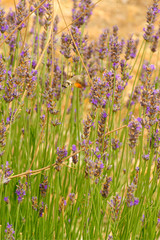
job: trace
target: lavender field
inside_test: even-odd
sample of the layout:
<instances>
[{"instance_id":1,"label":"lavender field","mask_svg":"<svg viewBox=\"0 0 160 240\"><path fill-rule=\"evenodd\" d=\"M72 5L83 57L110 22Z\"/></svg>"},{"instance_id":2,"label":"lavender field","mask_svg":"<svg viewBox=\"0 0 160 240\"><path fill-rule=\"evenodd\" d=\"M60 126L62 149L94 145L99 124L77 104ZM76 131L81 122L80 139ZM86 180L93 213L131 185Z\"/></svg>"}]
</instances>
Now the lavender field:
<instances>
[{"instance_id":1,"label":"lavender field","mask_svg":"<svg viewBox=\"0 0 160 240\"><path fill-rule=\"evenodd\" d=\"M64 7L60 0L21 0L11 9L7 10L0 6L0 181L0 239L49 240L53 239L90 240L110 239L117 240L156 240L160 239L160 86L160 41L160 5L159 0L151 0L146 12L146 22L138 37L134 34L129 34L127 38L122 38L121 30L117 24L101 30L94 41L87 32L87 27L95 10L102 0L97 1L89 0L72 0L72 21L68 21L64 13Z\"/></svg>"}]
</instances>

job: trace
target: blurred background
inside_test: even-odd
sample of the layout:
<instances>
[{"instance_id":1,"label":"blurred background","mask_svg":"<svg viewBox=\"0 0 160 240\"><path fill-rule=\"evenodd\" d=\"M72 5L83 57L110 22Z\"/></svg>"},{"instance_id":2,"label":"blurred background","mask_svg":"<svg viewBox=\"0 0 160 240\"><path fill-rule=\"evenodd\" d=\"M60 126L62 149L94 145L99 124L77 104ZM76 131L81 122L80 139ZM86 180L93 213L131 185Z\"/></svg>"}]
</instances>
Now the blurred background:
<instances>
[{"instance_id":1,"label":"blurred background","mask_svg":"<svg viewBox=\"0 0 160 240\"><path fill-rule=\"evenodd\" d=\"M87 30L91 39L95 39L101 33L104 28L108 28L111 29L113 25L118 25L119 29L119 36L122 37L127 38L129 35L134 33L138 37L143 34L142 30L146 23L146 14L147 8L152 2L152 0L102 0L94 7L93 14L90 20L88 25ZM60 0L63 11L67 21L67 24L71 22L72 5L72 0ZM1 5L7 10L12 7L13 9L18 0L1 0ZM55 0L55 6L56 12L60 17L60 12L57 5ZM65 26L62 19L60 23L60 27ZM92 2L96 3L95 0Z\"/></svg>"}]
</instances>

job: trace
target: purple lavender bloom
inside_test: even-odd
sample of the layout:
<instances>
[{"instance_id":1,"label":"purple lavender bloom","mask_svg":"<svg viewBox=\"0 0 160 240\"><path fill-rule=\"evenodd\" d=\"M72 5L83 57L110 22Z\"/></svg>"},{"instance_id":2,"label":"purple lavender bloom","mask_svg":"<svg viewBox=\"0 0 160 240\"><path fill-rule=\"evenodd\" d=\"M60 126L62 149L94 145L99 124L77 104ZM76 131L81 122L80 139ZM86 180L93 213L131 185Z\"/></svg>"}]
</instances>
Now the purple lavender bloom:
<instances>
[{"instance_id":1,"label":"purple lavender bloom","mask_svg":"<svg viewBox=\"0 0 160 240\"><path fill-rule=\"evenodd\" d=\"M98 137L96 141L97 146L100 151L101 153L101 151L106 149L108 141L109 140L105 139L104 134L105 136L105 126L106 120L108 115L106 113L104 109L101 113L101 117L98 125ZM105 149L102 149L103 148Z\"/></svg>"},{"instance_id":2,"label":"purple lavender bloom","mask_svg":"<svg viewBox=\"0 0 160 240\"><path fill-rule=\"evenodd\" d=\"M139 41L138 40L134 40L132 37L132 35L129 40L127 42L126 50L125 55L125 59L128 60L131 58L135 58L138 44Z\"/></svg>"},{"instance_id":3,"label":"purple lavender bloom","mask_svg":"<svg viewBox=\"0 0 160 240\"><path fill-rule=\"evenodd\" d=\"M34 70L37 64L35 60L33 60L32 63L32 67Z\"/></svg>"},{"instance_id":4,"label":"purple lavender bloom","mask_svg":"<svg viewBox=\"0 0 160 240\"><path fill-rule=\"evenodd\" d=\"M58 29L58 25L59 19L57 15L56 16L54 20L52 37L50 41L47 49L48 57L49 57L48 60L49 65L50 65L52 60L51 61L52 57L52 45L55 52L56 44L57 40L56 35ZM43 40L44 40L46 39L47 35L46 37L46 33L44 30ZM42 42L42 46L43 45L45 44L45 40L43 44ZM49 19L49 21L52 21L52 19ZM51 16L47 16L50 18L51 18ZM48 27L49 26L48 24L50 23L47 23ZM52 12L52 9L51 10Z\"/></svg>"},{"instance_id":5,"label":"purple lavender bloom","mask_svg":"<svg viewBox=\"0 0 160 240\"><path fill-rule=\"evenodd\" d=\"M139 199L134 197L134 193L137 187L138 182L139 168L140 167L136 167L136 176L134 178L132 183L128 186L127 191L127 197L126 202L128 207L132 207L133 206L138 205L139 201Z\"/></svg>"},{"instance_id":6,"label":"purple lavender bloom","mask_svg":"<svg viewBox=\"0 0 160 240\"><path fill-rule=\"evenodd\" d=\"M106 119L107 117L107 113L106 112L102 112L102 115L101 115L103 119Z\"/></svg>"},{"instance_id":7,"label":"purple lavender bloom","mask_svg":"<svg viewBox=\"0 0 160 240\"><path fill-rule=\"evenodd\" d=\"M142 29L144 30L144 34L143 36L145 40L151 42L152 40L153 35L154 31L154 23L155 23L158 11L158 1L153 1L153 5L148 8L147 15L147 28Z\"/></svg>"},{"instance_id":8,"label":"purple lavender bloom","mask_svg":"<svg viewBox=\"0 0 160 240\"><path fill-rule=\"evenodd\" d=\"M76 152L77 148L76 150L76 145L72 145L72 151Z\"/></svg>"},{"instance_id":9,"label":"purple lavender bloom","mask_svg":"<svg viewBox=\"0 0 160 240\"><path fill-rule=\"evenodd\" d=\"M46 209L47 209L47 206L42 200L41 205L39 208L39 217L43 217Z\"/></svg>"},{"instance_id":10,"label":"purple lavender bloom","mask_svg":"<svg viewBox=\"0 0 160 240\"><path fill-rule=\"evenodd\" d=\"M113 221L116 221L118 217L121 203L121 198L117 193L116 196L112 197L114 198L112 199L110 204L109 204L111 208L111 213L113 214L111 214Z\"/></svg>"},{"instance_id":11,"label":"purple lavender bloom","mask_svg":"<svg viewBox=\"0 0 160 240\"><path fill-rule=\"evenodd\" d=\"M157 158L157 170L158 180L160 177L160 158Z\"/></svg>"},{"instance_id":12,"label":"purple lavender bloom","mask_svg":"<svg viewBox=\"0 0 160 240\"><path fill-rule=\"evenodd\" d=\"M121 147L122 143L117 139L116 138L112 138L111 141L112 146L113 150L116 150Z\"/></svg>"},{"instance_id":13,"label":"purple lavender bloom","mask_svg":"<svg viewBox=\"0 0 160 240\"><path fill-rule=\"evenodd\" d=\"M6 161L6 166L2 165L2 169L4 173L4 176L6 179L13 174L13 170L9 167L9 163L10 162Z\"/></svg>"},{"instance_id":14,"label":"purple lavender bloom","mask_svg":"<svg viewBox=\"0 0 160 240\"><path fill-rule=\"evenodd\" d=\"M87 177L90 176L90 177L94 175L95 167L95 162L89 159L86 161L86 162L85 176Z\"/></svg>"},{"instance_id":15,"label":"purple lavender bloom","mask_svg":"<svg viewBox=\"0 0 160 240\"><path fill-rule=\"evenodd\" d=\"M42 197L46 197L46 194L48 186L48 177L46 176L44 176L44 180L43 181L39 186L40 192Z\"/></svg>"},{"instance_id":16,"label":"purple lavender bloom","mask_svg":"<svg viewBox=\"0 0 160 240\"><path fill-rule=\"evenodd\" d=\"M131 185L128 186L127 191L127 198L126 202L128 207L130 207L134 205L134 194L133 194L135 190L135 186L132 182Z\"/></svg>"},{"instance_id":17,"label":"purple lavender bloom","mask_svg":"<svg viewBox=\"0 0 160 240\"><path fill-rule=\"evenodd\" d=\"M71 41L72 43L71 36L68 34L62 33L61 40L61 49L60 51L65 58L70 58L71 56Z\"/></svg>"},{"instance_id":18,"label":"purple lavender bloom","mask_svg":"<svg viewBox=\"0 0 160 240\"><path fill-rule=\"evenodd\" d=\"M130 56L132 59L136 57L137 49L139 41L139 39L138 39L136 40L135 40L133 45L132 48L130 55Z\"/></svg>"},{"instance_id":19,"label":"purple lavender bloom","mask_svg":"<svg viewBox=\"0 0 160 240\"><path fill-rule=\"evenodd\" d=\"M96 107L98 104L98 100L93 98L91 99L91 103L95 105Z\"/></svg>"},{"instance_id":20,"label":"purple lavender bloom","mask_svg":"<svg viewBox=\"0 0 160 240\"><path fill-rule=\"evenodd\" d=\"M55 167L56 170L59 171L61 170L61 166L63 162L63 158L65 158L66 157L68 153L66 149L64 148L66 147L60 148L58 146L57 151L57 155L58 155L56 160Z\"/></svg>"},{"instance_id":21,"label":"purple lavender bloom","mask_svg":"<svg viewBox=\"0 0 160 240\"><path fill-rule=\"evenodd\" d=\"M142 118L138 117L137 120L143 127L144 124L144 120Z\"/></svg>"},{"instance_id":22,"label":"purple lavender bloom","mask_svg":"<svg viewBox=\"0 0 160 240\"><path fill-rule=\"evenodd\" d=\"M142 128L142 126L139 122L138 120L133 117L132 118L133 120L129 122L128 126L129 130L129 144L130 148L132 148L133 149L136 145L136 143Z\"/></svg>"},{"instance_id":23,"label":"purple lavender bloom","mask_svg":"<svg viewBox=\"0 0 160 240\"><path fill-rule=\"evenodd\" d=\"M140 199L136 198L134 200L134 206L139 204L139 200Z\"/></svg>"},{"instance_id":24,"label":"purple lavender bloom","mask_svg":"<svg viewBox=\"0 0 160 240\"><path fill-rule=\"evenodd\" d=\"M99 160L101 157L101 155L98 147L97 146L95 151L93 151L93 152L97 159Z\"/></svg>"},{"instance_id":25,"label":"purple lavender bloom","mask_svg":"<svg viewBox=\"0 0 160 240\"><path fill-rule=\"evenodd\" d=\"M16 89L16 85L13 78L9 75L8 74L8 79L6 83L5 89L3 97L5 101L9 103L9 102L13 101L16 96L17 91Z\"/></svg>"},{"instance_id":26,"label":"purple lavender bloom","mask_svg":"<svg viewBox=\"0 0 160 240\"><path fill-rule=\"evenodd\" d=\"M78 27L74 26L72 26L71 30L73 38L74 38L75 44L72 42L72 47L73 51L77 54L77 49L75 48L77 47L80 53L80 54L84 55L84 59L85 63L87 58L86 56L86 52L87 46L88 35L84 35L84 37L83 37L81 32ZM73 61L77 62L78 63L77 61L79 61L79 56L73 56ZM75 46L76 44L76 47Z\"/></svg>"},{"instance_id":27,"label":"purple lavender bloom","mask_svg":"<svg viewBox=\"0 0 160 240\"><path fill-rule=\"evenodd\" d=\"M12 229L12 224L7 223L7 225L5 231L5 239L9 240L13 240L16 238L14 236L15 232L13 228Z\"/></svg>"},{"instance_id":28,"label":"purple lavender bloom","mask_svg":"<svg viewBox=\"0 0 160 240\"><path fill-rule=\"evenodd\" d=\"M26 1L19 1L19 2L16 7L16 15L17 19L16 17L16 22L17 26L21 23L28 14L28 9L26 5ZM20 27L18 29L20 30L26 26L25 23L22 23Z\"/></svg>"},{"instance_id":29,"label":"purple lavender bloom","mask_svg":"<svg viewBox=\"0 0 160 240\"><path fill-rule=\"evenodd\" d=\"M0 32L3 33L8 29L8 27L5 16L5 12L4 9L0 8Z\"/></svg>"},{"instance_id":30,"label":"purple lavender bloom","mask_svg":"<svg viewBox=\"0 0 160 240\"><path fill-rule=\"evenodd\" d=\"M71 202L71 204L74 204L75 200L75 193L70 193L69 196L69 198Z\"/></svg>"},{"instance_id":31,"label":"purple lavender bloom","mask_svg":"<svg viewBox=\"0 0 160 240\"><path fill-rule=\"evenodd\" d=\"M100 192L102 196L102 197L107 198L107 197L109 193L110 183L112 180L112 178L111 177L107 177L106 175L106 180L104 184L103 185L102 190Z\"/></svg>"},{"instance_id":32,"label":"purple lavender bloom","mask_svg":"<svg viewBox=\"0 0 160 240\"><path fill-rule=\"evenodd\" d=\"M104 164L102 162L100 165L101 170L102 169L104 168Z\"/></svg>"},{"instance_id":33,"label":"purple lavender bloom","mask_svg":"<svg viewBox=\"0 0 160 240\"><path fill-rule=\"evenodd\" d=\"M132 201L131 201L128 206L130 207L134 206L134 202Z\"/></svg>"},{"instance_id":34,"label":"purple lavender bloom","mask_svg":"<svg viewBox=\"0 0 160 240\"><path fill-rule=\"evenodd\" d=\"M25 185L20 182L20 179L19 181L19 185L17 185L16 193L18 197L18 203L21 203L23 201L25 194L26 196Z\"/></svg>"},{"instance_id":35,"label":"purple lavender bloom","mask_svg":"<svg viewBox=\"0 0 160 240\"><path fill-rule=\"evenodd\" d=\"M51 121L51 122L54 127L60 125L62 123L57 120L59 119L54 120L56 121Z\"/></svg>"},{"instance_id":36,"label":"purple lavender bloom","mask_svg":"<svg viewBox=\"0 0 160 240\"><path fill-rule=\"evenodd\" d=\"M101 154L97 154L96 152L94 153L99 160L101 158ZM99 151L99 150L98 149L98 151Z\"/></svg>"},{"instance_id":37,"label":"purple lavender bloom","mask_svg":"<svg viewBox=\"0 0 160 240\"><path fill-rule=\"evenodd\" d=\"M7 196L8 197L4 197L4 201L6 202L7 205L9 202L9 197Z\"/></svg>"},{"instance_id":38,"label":"purple lavender bloom","mask_svg":"<svg viewBox=\"0 0 160 240\"><path fill-rule=\"evenodd\" d=\"M26 88L27 92L27 96L31 98L33 98L36 85L37 75L38 72L36 72L38 71L33 69L30 73L27 73L26 80L25 80L27 85Z\"/></svg>"},{"instance_id":39,"label":"purple lavender bloom","mask_svg":"<svg viewBox=\"0 0 160 240\"><path fill-rule=\"evenodd\" d=\"M150 139L150 147L156 148L155 149L159 147L160 139L160 130L157 129L153 134Z\"/></svg>"},{"instance_id":40,"label":"purple lavender bloom","mask_svg":"<svg viewBox=\"0 0 160 240\"><path fill-rule=\"evenodd\" d=\"M43 114L40 118L44 123L45 118L45 114Z\"/></svg>"},{"instance_id":41,"label":"purple lavender bloom","mask_svg":"<svg viewBox=\"0 0 160 240\"><path fill-rule=\"evenodd\" d=\"M82 146L85 147L87 146L85 145L88 145L90 131L93 121L92 123L92 119L90 115L87 115L87 120L83 121L83 126L84 124L83 128L83 132L82 139L83 139Z\"/></svg>"},{"instance_id":42,"label":"purple lavender bloom","mask_svg":"<svg viewBox=\"0 0 160 240\"><path fill-rule=\"evenodd\" d=\"M88 161L86 166L86 170L87 176L88 174L91 178L92 176L96 177L95 183L97 184L99 180L100 176L101 176L103 171L104 165L102 161L98 159L99 160L97 160L94 162L90 160Z\"/></svg>"},{"instance_id":43,"label":"purple lavender bloom","mask_svg":"<svg viewBox=\"0 0 160 240\"><path fill-rule=\"evenodd\" d=\"M148 161L150 156L150 154L144 154L143 156L142 154L142 158L146 161Z\"/></svg>"},{"instance_id":44,"label":"purple lavender bloom","mask_svg":"<svg viewBox=\"0 0 160 240\"><path fill-rule=\"evenodd\" d=\"M9 115L6 120L6 125L9 124L11 124L9 123L14 121L14 115L17 109L15 109L12 113L12 109L10 107L9 111Z\"/></svg>"},{"instance_id":45,"label":"purple lavender bloom","mask_svg":"<svg viewBox=\"0 0 160 240\"><path fill-rule=\"evenodd\" d=\"M78 157L77 154L76 154L72 156L72 161L75 165L78 161ZM77 150L76 145L72 145L72 151L74 154Z\"/></svg>"},{"instance_id":46,"label":"purple lavender bloom","mask_svg":"<svg viewBox=\"0 0 160 240\"><path fill-rule=\"evenodd\" d=\"M122 48L121 46L121 42L118 41L118 28L117 26L113 26L113 33L110 37L109 41L110 51L110 60L112 64L113 69L116 70L118 68L120 60L120 56Z\"/></svg>"},{"instance_id":47,"label":"purple lavender bloom","mask_svg":"<svg viewBox=\"0 0 160 240\"><path fill-rule=\"evenodd\" d=\"M106 240L113 240L113 236L112 235L108 235L108 239Z\"/></svg>"},{"instance_id":48,"label":"purple lavender bloom","mask_svg":"<svg viewBox=\"0 0 160 240\"><path fill-rule=\"evenodd\" d=\"M63 157L63 158L67 156L67 151L64 146L61 150L58 146L57 150L57 154L59 157Z\"/></svg>"},{"instance_id":49,"label":"purple lavender bloom","mask_svg":"<svg viewBox=\"0 0 160 240\"><path fill-rule=\"evenodd\" d=\"M0 86L0 91L3 90L4 86L4 84L6 76L6 70L5 63L4 65L2 58L2 54L0 57L0 70L1 68L0 75L0 82L1 88Z\"/></svg>"},{"instance_id":50,"label":"purple lavender bloom","mask_svg":"<svg viewBox=\"0 0 160 240\"><path fill-rule=\"evenodd\" d=\"M141 77L141 81L143 84L144 85L142 89L144 89L144 87L148 87L146 85L146 83L149 83L151 78L153 74L154 69L155 71L155 66L153 64L149 64L149 62L145 61L145 62L142 67Z\"/></svg>"},{"instance_id":51,"label":"purple lavender bloom","mask_svg":"<svg viewBox=\"0 0 160 240\"><path fill-rule=\"evenodd\" d=\"M56 15L54 21L53 29L53 33L56 34L58 30L58 27L59 19L58 15Z\"/></svg>"},{"instance_id":52,"label":"purple lavender bloom","mask_svg":"<svg viewBox=\"0 0 160 240\"><path fill-rule=\"evenodd\" d=\"M90 139L88 142L89 145L92 145L92 141Z\"/></svg>"},{"instance_id":53,"label":"purple lavender bloom","mask_svg":"<svg viewBox=\"0 0 160 240\"><path fill-rule=\"evenodd\" d=\"M73 21L75 20L79 18L79 20L74 22L73 23L73 26L77 26L79 29L83 24L87 24L88 21L92 13L92 11L94 7L92 1L93 0L81 0L78 6L77 1L72 2L74 3L72 11L72 19ZM85 11L85 15L84 13Z\"/></svg>"},{"instance_id":54,"label":"purple lavender bloom","mask_svg":"<svg viewBox=\"0 0 160 240\"><path fill-rule=\"evenodd\" d=\"M143 214L141 219L142 223L143 223L145 219L145 215Z\"/></svg>"},{"instance_id":55,"label":"purple lavender bloom","mask_svg":"<svg viewBox=\"0 0 160 240\"><path fill-rule=\"evenodd\" d=\"M153 126L158 120L159 108L159 91L158 91L153 88L156 88L152 85L151 87L150 85L150 89L144 89L142 93L142 98L141 105L146 108L146 115L148 119L148 123L149 127ZM148 95L147 93L148 90Z\"/></svg>"},{"instance_id":56,"label":"purple lavender bloom","mask_svg":"<svg viewBox=\"0 0 160 240\"><path fill-rule=\"evenodd\" d=\"M64 197L62 197L59 204L59 212L61 213L63 209L64 211L64 209L67 204L66 199L65 201Z\"/></svg>"},{"instance_id":57,"label":"purple lavender bloom","mask_svg":"<svg viewBox=\"0 0 160 240\"><path fill-rule=\"evenodd\" d=\"M38 208L38 204L37 197L32 197L32 207L36 212Z\"/></svg>"},{"instance_id":58,"label":"purple lavender bloom","mask_svg":"<svg viewBox=\"0 0 160 240\"><path fill-rule=\"evenodd\" d=\"M158 45L159 36L158 35L154 35L156 36L153 36L152 41L151 50L153 53L156 52Z\"/></svg>"},{"instance_id":59,"label":"purple lavender bloom","mask_svg":"<svg viewBox=\"0 0 160 240\"><path fill-rule=\"evenodd\" d=\"M148 128L149 128L154 125L158 120L159 106L160 100L159 102L160 97L160 93L159 89L156 89L156 87L155 83L151 84L151 77L153 73L154 67L154 65L145 65L143 68L143 77L141 81L142 81L144 85L142 91L141 102L140 100L141 105L144 109L145 115L146 115L145 120L145 127Z\"/></svg>"},{"instance_id":60,"label":"purple lavender bloom","mask_svg":"<svg viewBox=\"0 0 160 240\"><path fill-rule=\"evenodd\" d=\"M107 39L109 31L108 29L105 29L101 35L100 34L99 40L97 46L98 44L97 48L98 54L100 59L104 59L106 56L108 51L107 44Z\"/></svg>"},{"instance_id":61,"label":"purple lavender bloom","mask_svg":"<svg viewBox=\"0 0 160 240\"><path fill-rule=\"evenodd\" d=\"M158 227L160 224L160 211L158 211L158 216L157 223Z\"/></svg>"}]
</instances>

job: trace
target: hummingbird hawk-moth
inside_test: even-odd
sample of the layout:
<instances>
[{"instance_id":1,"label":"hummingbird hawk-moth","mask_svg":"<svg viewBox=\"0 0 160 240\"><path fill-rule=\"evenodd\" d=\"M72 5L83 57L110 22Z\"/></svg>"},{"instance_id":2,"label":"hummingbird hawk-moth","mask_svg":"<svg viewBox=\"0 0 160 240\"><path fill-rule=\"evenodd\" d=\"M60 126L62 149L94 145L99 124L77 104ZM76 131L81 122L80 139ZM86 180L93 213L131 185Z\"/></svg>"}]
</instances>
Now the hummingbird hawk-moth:
<instances>
[{"instance_id":1,"label":"hummingbird hawk-moth","mask_svg":"<svg viewBox=\"0 0 160 240\"><path fill-rule=\"evenodd\" d=\"M72 85L78 88L82 88L86 86L83 78L81 75L76 75L72 77L65 82L62 86L66 88L69 86L73 86Z\"/></svg>"}]
</instances>

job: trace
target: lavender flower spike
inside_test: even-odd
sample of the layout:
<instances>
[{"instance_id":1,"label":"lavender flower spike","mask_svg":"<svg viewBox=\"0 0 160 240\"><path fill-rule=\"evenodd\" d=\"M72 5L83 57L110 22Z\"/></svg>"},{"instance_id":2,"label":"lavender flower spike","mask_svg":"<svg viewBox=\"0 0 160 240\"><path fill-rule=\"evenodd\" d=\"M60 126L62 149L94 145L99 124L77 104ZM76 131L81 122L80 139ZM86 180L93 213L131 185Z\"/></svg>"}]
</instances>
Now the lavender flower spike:
<instances>
[{"instance_id":1,"label":"lavender flower spike","mask_svg":"<svg viewBox=\"0 0 160 240\"><path fill-rule=\"evenodd\" d=\"M16 238L14 236L15 232L13 228L12 229L12 224L7 223L7 226L5 230L5 239L9 240L13 240Z\"/></svg>"}]
</instances>

